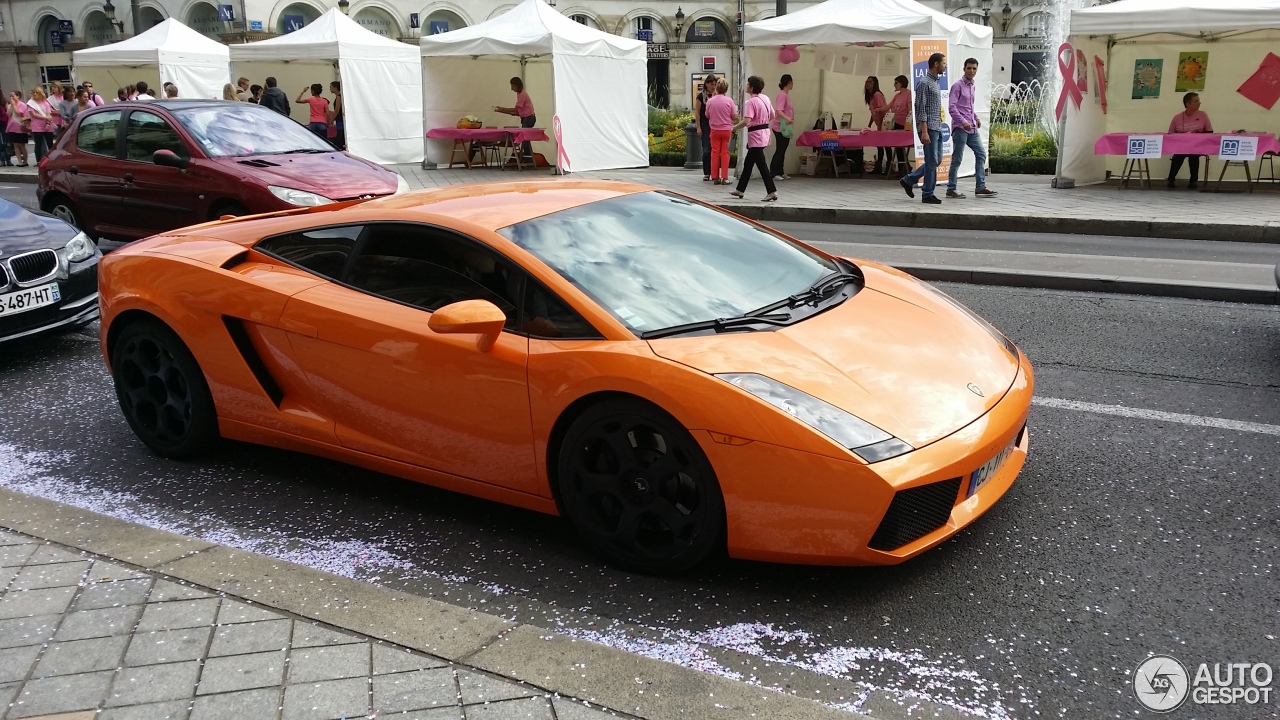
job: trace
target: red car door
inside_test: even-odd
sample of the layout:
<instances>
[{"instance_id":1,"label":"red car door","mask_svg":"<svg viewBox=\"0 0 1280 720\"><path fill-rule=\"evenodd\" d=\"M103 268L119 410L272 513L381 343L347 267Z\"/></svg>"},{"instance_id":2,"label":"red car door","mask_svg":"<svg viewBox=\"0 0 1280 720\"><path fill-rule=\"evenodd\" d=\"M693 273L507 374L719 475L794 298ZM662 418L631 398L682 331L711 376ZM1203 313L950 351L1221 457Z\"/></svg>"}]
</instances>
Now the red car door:
<instances>
[{"instance_id":1,"label":"red car door","mask_svg":"<svg viewBox=\"0 0 1280 720\"><path fill-rule=\"evenodd\" d=\"M75 142L67 145L66 156L58 159L53 169L56 175L53 185L55 189L65 188L79 221L80 226L96 234L117 235L115 224L120 222L123 184L117 158L118 134L123 113L119 111L98 112L84 117L77 127Z\"/></svg>"},{"instance_id":2,"label":"red car door","mask_svg":"<svg viewBox=\"0 0 1280 720\"><path fill-rule=\"evenodd\" d=\"M189 149L171 124L158 113L133 109L125 119L124 154L122 169L124 211L134 227L132 235L140 237L201 222L207 219L197 215L197 191L185 170L157 165L152 161L155 151L165 149L183 157L190 157Z\"/></svg>"}]
</instances>

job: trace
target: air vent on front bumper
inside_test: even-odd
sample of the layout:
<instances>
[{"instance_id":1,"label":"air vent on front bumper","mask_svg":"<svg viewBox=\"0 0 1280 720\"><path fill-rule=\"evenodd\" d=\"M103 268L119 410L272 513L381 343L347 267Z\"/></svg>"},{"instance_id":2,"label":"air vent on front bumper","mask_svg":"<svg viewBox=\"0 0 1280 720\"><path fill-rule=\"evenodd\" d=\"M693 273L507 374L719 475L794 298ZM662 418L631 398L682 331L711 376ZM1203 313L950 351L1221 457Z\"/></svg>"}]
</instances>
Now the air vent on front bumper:
<instances>
[{"instance_id":1,"label":"air vent on front bumper","mask_svg":"<svg viewBox=\"0 0 1280 720\"><path fill-rule=\"evenodd\" d=\"M44 249L13 256L8 260L8 264L16 281L20 283L30 283L52 278L57 270L58 259L55 251L48 249Z\"/></svg>"},{"instance_id":2,"label":"air vent on front bumper","mask_svg":"<svg viewBox=\"0 0 1280 720\"><path fill-rule=\"evenodd\" d=\"M949 518L958 497L961 477L898 491L895 495L886 513L869 544L872 549L890 551L908 544L944 526Z\"/></svg>"}]
</instances>

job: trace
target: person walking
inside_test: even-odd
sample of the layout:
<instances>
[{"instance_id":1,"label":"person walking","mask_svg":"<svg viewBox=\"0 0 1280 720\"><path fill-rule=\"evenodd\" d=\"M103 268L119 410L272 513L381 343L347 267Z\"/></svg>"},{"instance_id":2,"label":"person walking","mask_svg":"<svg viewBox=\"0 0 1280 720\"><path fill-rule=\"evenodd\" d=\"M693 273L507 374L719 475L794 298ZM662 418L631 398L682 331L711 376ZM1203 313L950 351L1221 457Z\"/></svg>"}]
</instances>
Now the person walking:
<instances>
[{"instance_id":1,"label":"person walking","mask_svg":"<svg viewBox=\"0 0 1280 720\"><path fill-rule=\"evenodd\" d=\"M945 54L934 53L929 57L927 73L917 81L915 99L916 126L923 147L924 163L901 179L900 183L907 195L913 199L916 182L923 180L922 203L927 204L941 204L942 200L936 197L937 169L940 164L943 140L942 127L941 93L938 81L947 64Z\"/></svg>"},{"instance_id":2,"label":"person walking","mask_svg":"<svg viewBox=\"0 0 1280 720\"><path fill-rule=\"evenodd\" d=\"M987 155L978 132L982 125L974 110L975 88L974 78L978 69L978 60L969 57L965 61L963 76L951 86L949 94L949 111L951 118L951 135L953 142L953 151L948 179L946 197L950 199L963 199L965 195L958 192L957 187L965 146L969 147L974 153L976 168L975 198L994 198L998 193L987 188L985 182L985 169Z\"/></svg>"},{"instance_id":3,"label":"person walking","mask_svg":"<svg viewBox=\"0 0 1280 720\"><path fill-rule=\"evenodd\" d=\"M1213 129L1208 115L1200 110L1201 104L1198 92L1188 92L1183 97L1184 110L1173 117L1169 127L1169 134L1184 133L1212 133ZM1186 188L1193 189L1198 188L1199 163L1200 155L1176 154L1172 156L1170 170L1167 181L1167 188L1176 188L1176 177L1185 162L1189 164L1190 180Z\"/></svg>"},{"instance_id":4,"label":"person walking","mask_svg":"<svg viewBox=\"0 0 1280 720\"><path fill-rule=\"evenodd\" d=\"M333 144L340 150L346 150L343 99L340 81L331 81L330 90L334 97L329 115L330 124L335 129Z\"/></svg>"},{"instance_id":5,"label":"person walking","mask_svg":"<svg viewBox=\"0 0 1280 720\"><path fill-rule=\"evenodd\" d=\"M320 83L313 83L309 89L312 97L304 97L309 90L304 88L295 99L295 103L309 105L309 122L308 126L312 133L323 139L327 139L327 115L329 107L328 99L322 97L323 87Z\"/></svg>"},{"instance_id":6,"label":"person walking","mask_svg":"<svg viewBox=\"0 0 1280 720\"><path fill-rule=\"evenodd\" d=\"M536 126L536 116L533 104L525 89L523 81L520 77L512 77L509 82L511 90L516 93L516 104L512 107L501 107L495 106L494 110L500 113L519 117L521 128L532 128ZM533 164L532 142L526 140L521 143L521 153L526 163Z\"/></svg>"},{"instance_id":7,"label":"person walking","mask_svg":"<svg viewBox=\"0 0 1280 720\"><path fill-rule=\"evenodd\" d=\"M54 111L45 94L43 88L37 86L32 89L27 105L32 138L34 142L37 163L45 158L53 143L53 119Z\"/></svg>"},{"instance_id":8,"label":"person walking","mask_svg":"<svg viewBox=\"0 0 1280 720\"><path fill-rule=\"evenodd\" d=\"M764 157L764 151L770 141L770 127L774 114L772 104L767 96L763 95L764 81L758 76L750 76L747 81L746 90L750 97L745 102L741 120L735 125L735 129L747 128L747 152L742 173L735 189L731 194L735 197L742 198L751 178L753 168L758 168L763 178L767 194L763 201L774 201L778 199L776 187Z\"/></svg>"},{"instance_id":9,"label":"person walking","mask_svg":"<svg viewBox=\"0 0 1280 720\"><path fill-rule=\"evenodd\" d=\"M869 75L864 84L864 100L870 112L869 127L874 131L882 130L884 118L888 111L889 105L880 89L878 77ZM885 165L885 161L889 152L889 148L879 147L876 151L876 157L873 170L874 174L881 174Z\"/></svg>"},{"instance_id":10,"label":"person walking","mask_svg":"<svg viewBox=\"0 0 1280 720\"><path fill-rule=\"evenodd\" d=\"M775 181L789 180L789 176L785 175L785 156L794 132L794 108L789 98L789 94L793 86L793 77L789 74L785 74L780 77L779 89L773 104L775 113L772 125L775 148L770 164L770 174Z\"/></svg>"},{"instance_id":11,"label":"person walking","mask_svg":"<svg viewBox=\"0 0 1280 720\"><path fill-rule=\"evenodd\" d=\"M702 89L696 96L694 101L695 119L695 132L700 138L702 153L702 163L704 174L704 181L712 180L712 154L710 134L711 130L707 113L707 104L717 93L718 81L716 75L712 74L704 78Z\"/></svg>"},{"instance_id":12,"label":"person walking","mask_svg":"<svg viewBox=\"0 0 1280 720\"><path fill-rule=\"evenodd\" d=\"M894 80L895 94L889 102L889 112L892 116L892 130L905 130L908 124L912 106L908 78L904 75L899 75ZM906 166L906 148L899 147L892 150L896 153L896 161ZM887 163L883 173L887 176L893 163Z\"/></svg>"},{"instance_id":13,"label":"person walking","mask_svg":"<svg viewBox=\"0 0 1280 720\"><path fill-rule=\"evenodd\" d=\"M265 78L265 83L266 87L259 101L259 104L287 117L290 115L290 111L289 102L286 95L278 87L277 79L273 76Z\"/></svg>"},{"instance_id":14,"label":"person walking","mask_svg":"<svg viewBox=\"0 0 1280 720\"><path fill-rule=\"evenodd\" d=\"M711 170L712 182L717 185L728 185L727 180L730 156L729 143L732 137L734 125L738 118L736 105L728 95L729 86L726 79L717 80L716 94L707 101L706 108L710 130L709 143L711 151Z\"/></svg>"}]
</instances>

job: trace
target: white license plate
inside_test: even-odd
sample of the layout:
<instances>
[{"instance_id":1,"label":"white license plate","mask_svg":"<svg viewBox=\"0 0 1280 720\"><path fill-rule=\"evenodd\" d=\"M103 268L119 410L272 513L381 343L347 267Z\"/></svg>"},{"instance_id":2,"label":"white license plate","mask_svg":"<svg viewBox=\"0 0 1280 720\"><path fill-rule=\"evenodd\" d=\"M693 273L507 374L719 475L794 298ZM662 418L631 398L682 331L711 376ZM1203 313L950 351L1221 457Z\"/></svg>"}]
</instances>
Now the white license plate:
<instances>
[{"instance_id":1,"label":"white license plate","mask_svg":"<svg viewBox=\"0 0 1280 720\"><path fill-rule=\"evenodd\" d=\"M1014 449L1016 438L1015 443L1011 443L993 458L976 470L971 475L967 497L971 497L997 473Z\"/></svg>"},{"instance_id":2,"label":"white license plate","mask_svg":"<svg viewBox=\"0 0 1280 720\"><path fill-rule=\"evenodd\" d=\"M20 290L0 295L0 317L19 313L58 303L61 299L58 283L54 282L44 285Z\"/></svg>"}]
</instances>

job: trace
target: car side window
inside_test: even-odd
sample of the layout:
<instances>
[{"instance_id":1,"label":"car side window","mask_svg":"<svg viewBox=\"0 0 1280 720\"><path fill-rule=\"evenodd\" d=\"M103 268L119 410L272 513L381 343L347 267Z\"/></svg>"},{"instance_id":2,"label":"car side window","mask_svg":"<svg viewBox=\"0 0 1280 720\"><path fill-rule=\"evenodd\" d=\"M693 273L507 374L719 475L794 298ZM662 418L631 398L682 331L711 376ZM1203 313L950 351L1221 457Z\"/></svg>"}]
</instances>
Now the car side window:
<instances>
[{"instance_id":1,"label":"car side window","mask_svg":"<svg viewBox=\"0 0 1280 720\"><path fill-rule=\"evenodd\" d=\"M358 225L319 228L267 238L257 244L256 249L321 276L336 281L341 279L345 267L359 237L364 228Z\"/></svg>"},{"instance_id":2,"label":"car side window","mask_svg":"<svg viewBox=\"0 0 1280 720\"><path fill-rule=\"evenodd\" d=\"M117 136L122 113L118 111L97 113L85 117L78 127L76 139L77 148L83 152L91 154L109 157L115 157L117 148Z\"/></svg>"},{"instance_id":3,"label":"car side window","mask_svg":"<svg viewBox=\"0 0 1280 720\"><path fill-rule=\"evenodd\" d=\"M187 156L188 154L177 132L161 117L152 113L143 111L135 111L129 114L126 124L126 159L133 161L151 162L155 151L163 149L171 151L181 156Z\"/></svg>"},{"instance_id":4,"label":"car side window","mask_svg":"<svg viewBox=\"0 0 1280 720\"><path fill-rule=\"evenodd\" d=\"M527 283L520 327L520 331L539 338L554 339L603 339L602 335L587 321L549 290L531 278Z\"/></svg>"},{"instance_id":5,"label":"car side window","mask_svg":"<svg viewBox=\"0 0 1280 720\"><path fill-rule=\"evenodd\" d=\"M514 264L475 241L443 229L422 225L388 223L369 226L345 278L345 283L359 290L391 300L430 311L461 300L482 299L495 303L507 316L506 330L516 330L518 323L518 301L523 290L525 274Z\"/></svg>"}]
</instances>

